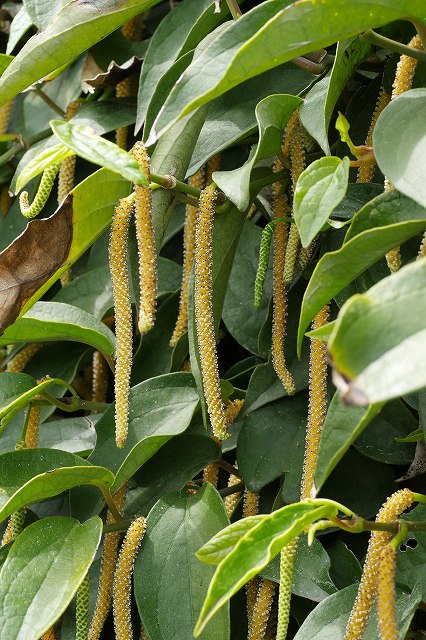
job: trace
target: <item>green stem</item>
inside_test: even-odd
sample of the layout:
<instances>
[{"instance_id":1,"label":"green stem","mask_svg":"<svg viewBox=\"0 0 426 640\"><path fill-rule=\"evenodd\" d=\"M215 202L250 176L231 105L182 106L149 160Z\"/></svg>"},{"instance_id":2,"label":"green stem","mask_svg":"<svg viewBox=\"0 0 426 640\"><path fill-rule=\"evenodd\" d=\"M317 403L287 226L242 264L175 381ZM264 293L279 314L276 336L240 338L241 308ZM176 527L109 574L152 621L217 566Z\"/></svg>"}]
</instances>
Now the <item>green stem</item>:
<instances>
[{"instance_id":1,"label":"green stem","mask_svg":"<svg viewBox=\"0 0 426 640\"><path fill-rule=\"evenodd\" d=\"M35 143L52 135L52 131L50 128L44 130L37 134L26 139L21 138L9 149L4 153L0 157L0 166L7 163L10 160L16 155L22 151L25 150Z\"/></svg>"},{"instance_id":2,"label":"green stem","mask_svg":"<svg viewBox=\"0 0 426 640\"><path fill-rule=\"evenodd\" d=\"M152 182L153 182L168 190L175 190L195 197L198 199L200 195L200 190L186 183L176 179L173 175L164 175L158 174L151 172L150 175Z\"/></svg>"},{"instance_id":3,"label":"green stem","mask_svg":"<svg viewBox=\"0 0 426 640\"><path fill-rule=\"evenodd\" d=\"M242 13L239 7L237 0L227 0L227 3L234 21L235 20L239 19L242 15Z\"/></svg>"},{"instance_id":4,"label":"green stem","mask_svg":"<svg viewBox=\"0 0 426 640\"><path fill-rule=\"evenodd\" d=\"M220 467L229 473L239 478L241 478L241 472L236 468L232 465L226 461L222 459L220 459L217 463L219 467Z\"/></svg>"},{"instance_id":5,"label":"green stem","mask_svg":"<svg viewBox=\"0 0 426 640\"><path fill-rule=\"evenodd\" d=\"M63 118L65 118L65 114L63 110L48 96L42 90L42 89L36 86L34 89L35 93L51 108L55 111Z\"/></svg>"},{"instance_id":6,"label":"green stem","mask_svg":"<svg viewBox=\"0 0 426 640\"><path fill-rule=\"evenodd\" d=\"M56 398L47 392L43 392L39 394L48 403L53 405L66 412L73 412L79 410L93 410L102 412L110 406L108 403L100 403L88 401L77 397L70 398L66 397L60 399ZM44 405L45 403L39 400L36 404Z\"/></svg>"},{"instance_id":7,"label":"green stem","mask_svg":"<svg viewBox=\"0 0 426 640\"><path fill-rule=\"evenodd\" d=\"M312 73L316 75L320 75L324 73L328 68L323 64L314 62L302 56L300 56L291 60L292 63L298 67L308 72Z\"/></svg>"},{"instance_id":8,"label":"green stem","mask_svg":"<svg viewBox=\"0 0 426 640\"><path fill-rule=\"evenodd\" d=\"M121 520L114 523L104 525L103 529L103 533L122 532L127 531L128 528L132 522L132 519L121 519Z\"/></svg>"},{"instance_id":9,"label":"green stem","mask_svg":"<svg viewBox=\"0 0 426 640\"><path fill-rule=\"evenodd\" d=\"M104 487L100 487L102 493L104 497L106 503L111 514L117 523L122 523L123 519L116 506L112 496L108 488Z\"/></svg>"},{"instance_id":10,"label":"green stem","mask_svg":"<svg viewBox=\"0 0 426 640\"><path fill-rule=\"evenodd\" d=\"M381 48L388 49L402 55L406 55L419 60L426 62L426 52L414 48L381 35L372 30L367 30L359 37L371 43L376 45Z\"/></svg>"}]
</instances>

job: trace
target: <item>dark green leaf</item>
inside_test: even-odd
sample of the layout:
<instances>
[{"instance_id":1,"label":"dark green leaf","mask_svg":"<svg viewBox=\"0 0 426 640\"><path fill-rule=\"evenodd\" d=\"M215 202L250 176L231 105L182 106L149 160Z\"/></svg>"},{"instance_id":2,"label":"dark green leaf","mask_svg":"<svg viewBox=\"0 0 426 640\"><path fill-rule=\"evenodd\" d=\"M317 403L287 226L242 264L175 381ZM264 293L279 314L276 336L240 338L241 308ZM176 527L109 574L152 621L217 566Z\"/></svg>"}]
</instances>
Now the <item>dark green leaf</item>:
<instances>
[{"instance_id":1,"label":"dark green leaf","mask_svg":"<svg viewBox=\"0 0 426 640\"><path fill-rule=\"evenodd\" d=\"M426 532L417 531L408 533L408 538L411 542L405 546L405 551L398 553L397 562L397 580L411 589L419 589L424 599L426 591L426 576L424 570L424 564L426 560ZM422 504L403 516L404 519L415 522L424 522L426 519L426 506Z\"/></svg>"}]
</instances>

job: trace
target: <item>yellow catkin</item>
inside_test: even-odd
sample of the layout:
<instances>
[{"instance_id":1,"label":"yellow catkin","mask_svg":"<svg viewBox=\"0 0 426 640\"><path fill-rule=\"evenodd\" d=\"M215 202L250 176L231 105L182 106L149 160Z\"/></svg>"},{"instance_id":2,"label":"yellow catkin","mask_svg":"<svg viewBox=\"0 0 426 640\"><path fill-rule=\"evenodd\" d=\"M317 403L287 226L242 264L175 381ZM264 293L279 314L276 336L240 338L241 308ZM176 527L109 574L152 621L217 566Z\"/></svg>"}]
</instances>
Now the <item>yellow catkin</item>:
<instances>
[{"instance_id":1,"label":"yellow catkin","mask_svg":"<svg viewBox=\"0 0 426 640\"><path fill-rule=\"evenodd\" d=\"M375 108L372 117L369 129L366 137L365 144L366 146L371 147L373 138L374 129L377 122L378 118L386 106L389 104L391 97L382 86L380 89ZM370 183L373 179L375 167L375 163L362 165L358 168L357 183Z\"/></svg>"},{"instance_id":2,"label":"yellow catkin","mask_svg":"<svg viewBox=\"0 0 426 640\"><path fill-rule=\"evenodd\" d=\"M256 601L260 578L256 576L249 580L245 587L246 593L247 614L249 629L250 629L251 622ZM244 494L243 511L243 517L250 517L258 514L259 506L259 494L252 492L245 488Z\"/></svg>"},{"instance_id":3,"label":"yellow catkin","mask_svg":"<svg viewBox=\"0 0 426 640\"><path fill-rule=\"evenodd\" d=\"M12 373L19 372L23 371L28 363L31 359L44 345L41 343L33 343L26 346L22 349L7 363L6 368L6 372Z\"/></svg>"},{"instance_id":4,"label":"yellow catkin","mask_svg":"<svg viewBox=\"0 0 426 640\"><path fill-rule=\"evenodd\" d=\"M92 401L98 403L105 403L107 399L108 387L108 376L109 370L108 365L104 357L99 351L95 351L92 360Z\"/></svg>"},{"instance_id":5,"label":"yellow catkin","mask_svg":"<svg viewBox=\"0 0 426 640\"><path fill-rule=\"evenodd\" d=\"M111 605L114 573L117 559L117 550L120 537L120 532L112 532L105 535L102 552L101 565L97 597L96 603L87 638L87 640L99 640L104 625ZM119 512L122 513L126 494L126 483L114 494L114 501ZM115 521L110 512L108 512L106 523L110 524Z\"/></svg>"},{"instance_id":6,"label":"yellow catkin","mask_svg":"<svg viewBox=\"0 0 426 640\"><path fill-rule=\"evenodd\" d=\"M411 89L413 82L418 60L406 55L401 55L400 59L397 65L391 98L392 100ZM401 265L401 260L400 247L396 247L386 254L386 259L389 270L392 272L398 271ZM409 41L409 46L419 50L423 49L420 37L416 35ZM393 187L389 180L385 177L385 192Z\"/></svg>"},{"instance_id":7,"label":"yellow catkin","mask_svg":"<svg viewBox=\"0 0 426 640\"><path fill-rule=\"evenodd\" d=\"M121 548L114 577L113 594L113 602L114 626L117 640L131 640L133 636L131 621L131 580L133 569L135 559L145 531L146 525L145 518L139 517L133 521L129 528Z\"/></svg>"},{"instance_id":8,"label":"yellow catkin","mask_svg":"<svg viewBox=\"0 0 426 640\"><path fill-rule=\"evenodd\" d=\"M54 627L51 627L42 637L40 640L56 640L56 636L55 634Z\"/></svg>"},{"instance_id":9,"label":"yellow catkin","mask_svg":"<svg viewBox=\"0 0 426 640\"><path fill-rule=\"evenodd\" d=\"M138 325L141 335L145 335L154 325L156 309L157 279L156 269L157 263L154 232L152 222L152 198L151 189L147 186L135 185L135 213L136 235L138 247L139 263L140 297L140 305ZM136 158L149 183L150 179L150 161L146 149L142 143L138 141L132 149L132 155Z\"/></svg>"},{"instance_id":10,"label":"yellow catkin","mask_svg":"<svg viewBox=\"0 0 426 640\"><path fill-rule=\"evenodd\" d=\"M195 254L195 233L197 213L198 207L191 205L186 205L183 245L183 265L181 290L178 315L173 334L170 341L170 346L174 347L177 343L182 335L186 332L188 324L188 289L190 277L193 266ZM191 186L201 190L205 187L205 171L203 167L187 180Z\"/></svg>"},{"instance_id":11,"label":"yellow catkin","mask_svg":"<svg viewBox=\"0 0 426 640\"><path fill-rule=\"evenodd\" d=\"M262 579L258 590L255 604L249 627L248 640L264 640L267 625L273 600L275 591L275 583L266 579Z\"/></svg>"},{"instance_id":12,"label":"yellow catkin","mask_svg":"<svg viewBox=\"0 0 426 640\"><path fill-rule=\"evenodd\" d=\"M3 546L7 544L13 540L13 517L10 517L8 521L7 525L2 538L1 546Z\"/></svg>"},{"instance_id":13,"label":"yellow catkin","mask_svg":"<svg viewBox=\"0 0 426 640\"><path fill-rule=\"evenodd\" d=\"M278 601L278 620L276 640L285 640L287 636L287 632L290 616L290 608L293 577L293 572L297 546L297 539L294 539L281 549L280 558L280 581Z\"/></svg>"},{"instance_id":14,"label":"yellow catkin","mask_svg":"<svg viewBox=\"0 0 426 640\"><path fill-rule=\"evenodd\" d=\"M225 417L228 427L232 424L238 416L244 404L244 399L235 399L233 400L227 400L225 404Z\"/></svg>"},{"instance_id":15,"label":"yellow catkin","mask_svg":"<svg viewBox=\"0 0 426 640\"><path fill-rule=\"evenodd\" d=\"M275 225L273 241L273 307L272 330L272 362L277 375L289 395L294 395L296 391L293 377L287 368L284 349L286 332L287 310L287 289L284 285L283 279L285 260L285 255L288 237L288 224L283 222ZM274 183L272 188L274 217L277 218L289 215L290 212L285 195L280 192L280 183ZM280 169L282 166L278 161L275 166L276 171Z\"/></svg>"},{"instance_id":16,"label":"yellow catkin","mask_svg":"<svg viewBox=\"0 0 426 640\"><path fill-rule=\"evenodd\" d=\"M3 185L0 190L0 210L2 217L6 217L9 211L12 200L11 195L10 197L9 189L8 185Z\"/></svg>"},{"instance_id":17,"label":"yellow catkin","mask_svg":"<svg viewBox=\"0 0 426 640\"><path fill-rule=\"evenodd\" d=\"M41 406L32 406L30 410L29 415L25 436L25 446L28 448L36 448L38 444L39 426L40 420Z\"/></svg>"},{"instance_id":18,"label":"yellow catkin","mask_svg":"<svg viewBox=\"0 0 426 640\"><path fill-rule=\"evenodd\" d=\"M226 420L224 406L221 395L213 315L212 286L212 244L214 211L217 194L215 190L208 187L201 192L196 227L195 282L195 315L198 345L202 373L204 392L211 423L213 435L221 441L226 437Z\"/></svg>"},{"instance_id":19,"label":"yellow catkin","mask_svg":"<svg viewBox=\"0 0 426 640\"><path fill-rule=\"evenodd\" d=\"M132 81L130 77L128 77L119 82L116 86L116 98L127 97L132 94ZM125 127L121 127L116 130L116 142L117 146L121 149L127 150L128 138L128 126Z\"/></svg>"},{"instance_id":20,"label":"yellow catkin","mask_svg":"<svg viewBox=\"0 0 426 640\"><path fill-rule=\"evenodd\" d=\"M132 208L132 201L129 197L119 201L114 214L111 227L109 246L109 258L114 302L116 334L115 398L116 443L118 447L123 447L127 438L128 426L130 380L132 361L132 315L127 260L128 229Z\"/></svg>"},{"instance_id":21,"label":"yellow catkin","mask_svg":"<svg viewBox=\"0 0 426 640\"><path fill-rule=\"evenodd\" d=\"M72 155L62 161L59 172L58 181L58 204L60 204L68 194L74 188L75 173L76 159L76 155ZM68 106L65 116L65 120L68 121L75 115L80 105L79 101L73 101Z\"/></svg>"},{"instance_id":22,"label":"yellow catkin","mask_svg":"<svg viewBox=\"0 0 426 640\"><path fill-rule=\"evenodd\" d=\"M387 544L382 550L380 556L378 574L378 610L377 608L379 633L380 640L398 640L398 630L396 616L395 591L396 561L396 551L392 544Z\"/></svg>"},{"instance_id":23,"label":"yellow catkin","mask_svg":"<svg viewBox=\"0 0 426 640\"><path fill-rule=\"evenodd\" d=\"M373 604L376 597L378 580L378 573L380 561L380 555L383 549L388 543L392 534L386 531L373 531L371 534L362 575L354 605L349 618L345 633L344 640L361 640L367 625ZM402 489L391 495L381 508L376 518L376 522L385 523L394 522L405 510L411 506L414 500L414 495L410 489Z\"/></svg>"},{"instance_id":24,"label":"yellow catkin","mask_svg":"<svg viewBox=\"0 0 426 640\"><path fill-rule=\"evenodd\" d=\"M242 492L237 492L232 494L228 495L224 498L224 506L228 517L231 517L238 503L241 498ZM232 487L241 482L241 478L231 473L228 480L228 487Z\"/></svg>"},{"instance_id":25,"label":"yellow catkin","mask_svg":"<svg viewBox=\"0 0 426 640\"><path fill-rule=\"evenodd\" d=\"M322 429L327 409L327 366L326 343L320 340L312 339L310 352L309 375L309 395L308 418L302 481L301 488L301 500L315 496L314 477L319 448ZM328 322L329 314L329 305L325 305L316 315L312 324L312 330L320 328Z\"/></svg>"},{"instance_id":26,"label":"yellow catkin","mask_svg":"<svg viewBox=\"0 0 426 640\"><path fill-rule=\"evenodd\" d=\"M206 171L205 181L206 185L210 184L212 180L212 176L214 172L219 170L220 169L221 161L221 154L216 154L207 162Z\"/></svg>"},{"instance_id":27,"label":"yellow catkin","mask_svg":"<svg viewBox=\"0 0 426 640\"><path fill-rule=\"evenodd\" d=\"M0 134L4 134L8 132L7 131L9 120L13 105L14 100L12 100L5 103L0 109Z\"/></svg>"},{"instance_id":28,"label":"yellow catkin","mask_svg":"<svg viewBox=\"0 0 426 640\"><path fill-rule=\"evenodd\" d=\"M203 471L203 482L208 482L217 488L218 479L219 475L219 467L216 463L212 463L207 465L207 466Z\"/></svg>"}]
</instances>

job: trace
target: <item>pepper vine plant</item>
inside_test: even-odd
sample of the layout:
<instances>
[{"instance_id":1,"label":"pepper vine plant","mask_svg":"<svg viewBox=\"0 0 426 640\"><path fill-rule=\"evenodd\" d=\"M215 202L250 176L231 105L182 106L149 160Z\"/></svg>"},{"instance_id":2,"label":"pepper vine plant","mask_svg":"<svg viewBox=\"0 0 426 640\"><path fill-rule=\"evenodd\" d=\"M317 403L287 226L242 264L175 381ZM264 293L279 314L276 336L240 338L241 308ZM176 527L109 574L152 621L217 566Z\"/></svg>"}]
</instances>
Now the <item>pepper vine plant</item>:
<instances>
[{"instance_id":1,"label":"pepper vine plant","mask_svg":"<svg viewBox=\"0 0 426 640\"><path fill-rule=\"evenodd\" d=\"M0 2L0 350L0 636L6 640L60 639L237 640L395 640L424 638L426 626L426 452L424 427L426 420L426 6L424 0L101 0L25 0Z\"/></svg>"}]
</instances>

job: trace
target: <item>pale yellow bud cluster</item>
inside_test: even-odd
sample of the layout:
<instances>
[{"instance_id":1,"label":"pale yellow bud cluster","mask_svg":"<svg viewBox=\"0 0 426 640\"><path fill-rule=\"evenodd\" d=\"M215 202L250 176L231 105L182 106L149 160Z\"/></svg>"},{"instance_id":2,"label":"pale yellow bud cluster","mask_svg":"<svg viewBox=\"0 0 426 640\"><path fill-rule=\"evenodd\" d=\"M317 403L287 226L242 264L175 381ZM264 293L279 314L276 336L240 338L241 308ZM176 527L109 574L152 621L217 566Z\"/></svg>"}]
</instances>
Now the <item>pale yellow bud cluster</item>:
<instances>
[{"instance_id":1,"label":"pale yellow bud cluster","mask_svg":"<svg viewBox=\"0 0 426 640\"><path fill-rule=\"evenodd\" d=\"M131 621L131 581L134 563L146 528L146 520L142 516L133 521L128 530L121 548L114 576L113 597L114 626L117 640L131 640L133 636Z\"/></svg>"},{"instance_id":2,"label":"pale yellow bud cluster","mask_svg":"<svg viewBox=\"0 0 426 640\"><path fill-rule=\"evenodd\" d=\"M90 584L89 574L87 574L77 591L76 604L76 640L87 640L89 625L89 606Z\"/></svg>"},{"instance_id":3,"label":"pale yellow bud cluster","mask_svg":"<svg viewBox=\"0 0 426 640\"><path fill-rule=\"evenodd\" d=\"M380 555L378 575L378 623L380 640L398 640L398 630L396 617L395 594L396 556L396 551L392 544L387 544L382 550Z\"/></svg>"},{"instance_id":4,"label":"pale yellow bud cluster","mask_svg":"<svg viewBox=\"0 0 426 640\"><path fill-rule=\"evenodd\" d=\"M233 400L227 400L225 403L225 416L227 425L230 426L235 420L238 416L244 404L244 399L235 399Z\"/></svg>"},{"instance_id":5,"label":"pale yellow bud cluster","mask_svg":"<svg viewBox=\"0 0 426 640\"><path fill-rule=\"evenodd\" d=\"M288 233L288 224L283 222L275 225L273 241L273 306L272 329L272 362L276 373L288 395L294 395L296 391L293 378L286 365L285 352L285 344L287 313L287 290L283 280ZM288 215L290 212L285 195L280 192L280 183L274 183L272 189L274 219Z\"/></svg>"},{"instance_id":6,"label":"pale yellow bud cluster","mask_svg":"<svg viewBox=\"0 0 426 640\"><path fill-rule=\"evenodd\" d=\"M385 107L389 104L391 98L382 85L380 89L376 104L371 121L365 142L365 146L371 147L373 138L374 129L378 119ZM375 167L375 163L367 164L361 164L358 170L357 181L359 183L370 183L373 179Z\"/></svg>"},{"instance_id":7,"label":"pale yellow bud cluster","mask_svg":"<svg viewBox=\"0 0 426 640\"><path fill-rule=\"evenodd\" d=\"M203 472L203 482L208 482L215 487L217 487L219 472L219 467L216 463L212 463L207 465Z\"/></svg>"},{"instance_id":8,"label":"pale yellow bud cluster","mask_svg":"<svg viewBox=\"0 0 426 640\"><path fill-rule=\"evenodd\" d=\"M294 563L295 561L297 546L297 537L282 548L280 555L280 582L278 602L278 620L276 640L285 640L287 636L287 632L290 616L290 608L292 588Z\"/></svg>"},{"instance_id":9,"label":"pale yellow bud cluster","mask_svg":"<svg viewBox=\"0 0 426 640\"><path fill-rule=\"evenodd\" d=\"M327 410L327 366L326 343L317 339L311 339L309 374L309 396L308 415L303 472L301 488L301 500L314 497L315 493L314 479L322 429ZM312 325L312 330L318 329L328 323L329 314L329 305L325 305L314 318Z\"/></svg>"},{"instance_id":10,"label":"pale yellow bud cluster","mask_svg":"<svg viewBox=\"0 0 426 640\"><path fill-rule=\"evenodd\" d=\"M236 492L229 495L225 496L224 500L224 504L225 510L229 518L231 517L241 497L242 492ZM228 481L228 487L232 487L241 482L241 479L236 475L230 474Z\"/></svg>"},{"instance_id":11,"label":"pale yellow bud cluster","mask_svg":"<svg viewBox=\"0 0 426 640\"><path fill-rule=\"evenodd\" d=\"M111 227L109 246L109 259L113 292L116 323L116 355L115 378L115 406L116 442L118 447L123 447L127 438L128 426L130 380L132 361L132 345L133 337L132 314L129 284L127 258L128 233L130 218L132 211L132 201L129 197L119 201L114 214Z\"/></svg>"},{"instance_id":12,"label":"pale yellow bud cluster","mask_svg":"<svg viewBox=\"0 0 426 640\"><path fill-rule=\"evenodd\" d=\"M103 355L99 351L95 351L92 360L92 401L98 403L105 403L107 398L108 386L108 365Z\"/></svg>"},{"instance_id":13,"label":"pale yellow bud cluster","mask_svg":"<svg viewBox=\"0 0 426 640\"><path fill-rule=\"evenodd\" d=\"M275 583L266 579L262 579L257 593L255 605L249 626L248 640L264 640L268 621L275 592Z\"/></svg>"},{"instance_id":14,"label":"pale yellow bud cluster","mask_svg":"<svg viewBox=\"0 0 426 640\"><path fill-rule=\"evenodd\" d=\"M373 531L371 534L361 580L355 601L346 629L344 640L360 640L366 628L374 601L377 593L378 575L380 564L380 554L391 538L391 533L386 531ZM376 518L376 522L385 523L394 522L405 510L411 506L414 500L414 495L410 489L402 489L391 495L380 510Z\"/></svg>"},{"instance_id":15,"label":"pale yellow bud cluster","mask_svg":"<svg viewBox=\"0 0 426 640\"><path fill-rule=\"evenodd\" d=\"M25 434L25 444L26 448L36 448L38 444L39 426L40 420L41 406L31 406L29 413L28 421Z\"/></svg>"},{"instance_id":16,"label":"pale yellow bud cluster","mask_svg":"<svg viewBox=\"0 0 426 640\"><path fill-rule=\"evenodd\" d=\"M257 594L260 580L259 576L255 576L245 584L246 595L247 615L249 628L250 630L251 623L256 602ZM259 504L259 494L252 492L245 488L244 494L243 509L243 517L250 517L258 514Z\"/></svg>"},{"instance_id":17,"label":"pale yellow bud cluster","mask_svg":"<svg viewBox=\"0 0 426 640\"><path fill-rule=\"evenodd\" d=\"M56 637L53 625L42 637L41 640L56 640Z\"/></svg>"},{"instance_id":18,"label":"pale yellow bud cluster","mask_svg":"<svg viewBox=\"0 0 426 640\"><path fill-rule=\"evenodd\" d=\"M221 154L219 153L210 158L207 163L205 180L205 184L208 185L212 182L212 177L214 172L220 170L221 160Z\"/></svg>"},{"instance_id":19,"label":"pale yellow bud cluster","mask_svg":"<svg viewBox=\"0 0 426 640\"><path fill-rule=\"evenodd\" d=\"M154 232L152 222L152 195L149 186L135 185L135 214L136 234L139 258L140 302L138 328L143 337L154 325L156 309L157 281L156 267L157 263ZM142 143L138 142L134 146L131 153L138 162L149 183L150 179L150 160L146 149Z\"/></svg>"},{"instance_id":20,"label":"pale yellow bud cluster","mask_svg":"<svg viewBox=\"0 0 426 640\"><path fill-rule=\"evenodd\" d=\"M29 204L28 193L27 191L23 191L20 195L20 199L19 200L21 212L26 218L30 219L35 217L41 212L49 197L53 187L54 182L60 166L58 163L49 167L44 171L35 197L31 205Z\"/></svg>"},{"instance_id":21,"label":"pale yellow bud cluster","mask_svg":"<svg viewBox=\"0 0 426 640\"><path fill-rule=\"evenodd\" d=\"M213 434L218 440L223 440L226 436L226 422L224 405L221 394L219 376L213 314L212 285L212 244L214 212L217 194L214 189L208 187L201 192L196 227L195 282L195 315L199 354L200 358L205 398L210 418Z\"/></svg>"},{"instance_id":22,"label":"pale yellow bud cluster","mask_svg":"<svg viewBox=\"0 0 426 640\"><path fill-rule=\"evenodd\" d=\"M188 323L188 290L190 277L194 262L195 254L195 232L198 206L187 205L185 215L184 235L183 240L183 265L181 291L179 305L179 310L177 319L173 334L170 341L170 346L174 347L187 329ZM205 183L205 171L203 167L188 179L188 184L200 190L204 189Z\"/></svg>"},{"instance_id":23,"label":"pale yellow bud cluster","mask_svg":"<svg viewBox=\"0 0 426 640\"><path fill-rule=\"evenodd\" d=\"M116 97L120 98L123 97L129 97L132 93L132 81L130 77L128 77L119 82L116 86ZM128 126L125 127L121 127L116 130L116 144L120 149L127 150L128 134Z\"/></svg>"},{"instance_id":24,"label":"pale yellow bud cluster","mask_svg":"<svg viewBox=\"0 0 426 640\"><path fill-rule=\"evenodd\" d=\"M74 186L76 159L76 155L72 155L62 161L59 172L58 181L58 203L60 204L73 188ZM65 120L69 121L75 114L80 105L78 101L72 101L68 107L65 116Z\"/></svg>"},{"instance_id":25,"label":"pale yellow bud cluster","mask_svg":"<svg viewBox=\"0 0 426 640\"><path fill-rule=\"evenodd\" d=\"M311 260L317 246L315 238L307 247L301 247L299 252L298 259L299 268L303 272L306 268Z\"/></svg>"},{"instance_id":26,"label":"pale yellow bud cluster","mask_svg":"<svg viewBox=\"0 0 426 640\"><path fill-rule=\"evenodd\" d=\"M22 349L7 363L6 367L6 371L10 373L20 372L24 370L25 367L31 359L44 345L41 343L33 343L26 346Z\"/></svg>"},{"instance_id":27,"label":"pale yellow bud cluster","mask_svg":"<svg viewBox=\"0 0 426 640\"><path fill-rule=\"evenodd\" d=\"M109 612L112 596L114 574L117 558L117 550L120 537L120 533L116 532L112 532L105 535L102 552L101 565L97 597L96 603L88 635L86 640L99 640L104 624ZM119 512L122 513L126 494L126 486L125 484L114 494L114 501ZM106 524L110 524L115 521L110 512L108 512Z\"/></svg>"},{"instance_id":28,"label":"pale yellow bud cluster","mask_svg":"<svg viewBox=\"0 0 426 640\"><path fill-rule=\"evenodd\" d=\"M5 134L7 131L8 124L14 101L10 100L0 107L0 134Z\"/></svg>"}]
</instances>

